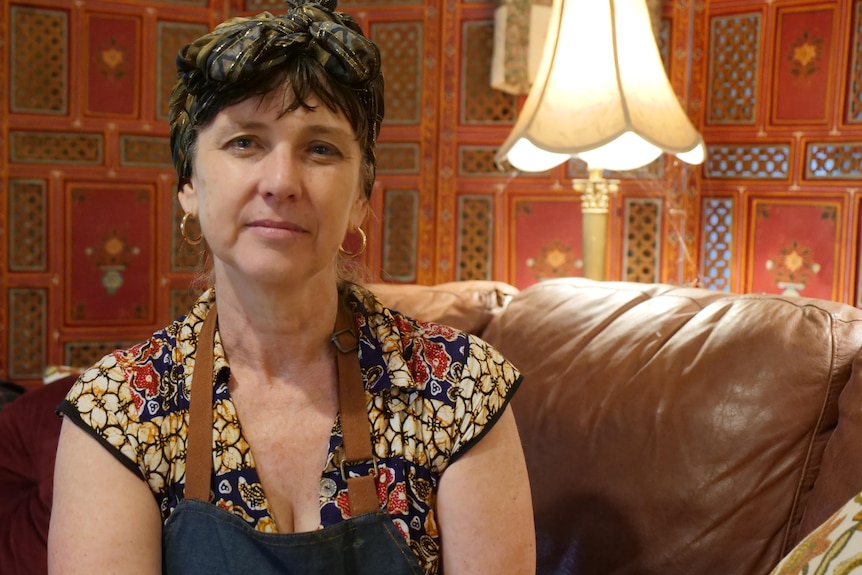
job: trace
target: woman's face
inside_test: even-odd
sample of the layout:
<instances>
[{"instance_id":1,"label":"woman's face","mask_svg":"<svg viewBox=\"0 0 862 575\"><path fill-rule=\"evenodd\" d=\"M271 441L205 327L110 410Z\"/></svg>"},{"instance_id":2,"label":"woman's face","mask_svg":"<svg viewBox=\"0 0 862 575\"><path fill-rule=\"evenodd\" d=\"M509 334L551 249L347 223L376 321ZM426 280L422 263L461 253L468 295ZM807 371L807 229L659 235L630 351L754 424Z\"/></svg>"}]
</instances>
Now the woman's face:
<instances>
[{"instance_id":1,"label":"woman's face","mask_svg":"<svg viewBox=\"0 0 862 575\"><path fill-rule=\"evenodd\" d=\"M224 109L198 133L192 175L179 194L184 210L198 216L203 232L214 258L216 281L226 275L243 282L271 283L280 287L309 281L313 278L335 279L337 253L346 233L362 223L367 209L360 173L362 154L359 144L347 119L314 99L307 102L315 108L312 112L301 106L284 114L286 103L281 89L262 98L254 97Z\"/></svg>"}]
</instances>

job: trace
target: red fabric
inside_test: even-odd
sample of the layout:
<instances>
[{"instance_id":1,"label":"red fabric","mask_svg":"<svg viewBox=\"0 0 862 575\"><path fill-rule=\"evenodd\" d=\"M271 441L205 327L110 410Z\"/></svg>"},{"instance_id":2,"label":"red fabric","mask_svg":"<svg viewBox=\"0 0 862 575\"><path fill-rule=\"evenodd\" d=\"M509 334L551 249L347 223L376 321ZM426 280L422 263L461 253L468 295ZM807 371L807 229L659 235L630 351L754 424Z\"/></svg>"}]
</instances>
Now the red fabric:
<instances>
[{"instance_id":1,"label":"red fabric","mask_svg":"<svg viewBox=\"0 0 862 575\"><path fill-rule=\"evenodd\" d=\"M26 393L5 407L0 413L0 509L0 563L3 575L41 575L47 573L47 538L52 498L54 462L61 420L54 412L77 377L69 376L43 387Z\"/></svg>"}]
</instances>

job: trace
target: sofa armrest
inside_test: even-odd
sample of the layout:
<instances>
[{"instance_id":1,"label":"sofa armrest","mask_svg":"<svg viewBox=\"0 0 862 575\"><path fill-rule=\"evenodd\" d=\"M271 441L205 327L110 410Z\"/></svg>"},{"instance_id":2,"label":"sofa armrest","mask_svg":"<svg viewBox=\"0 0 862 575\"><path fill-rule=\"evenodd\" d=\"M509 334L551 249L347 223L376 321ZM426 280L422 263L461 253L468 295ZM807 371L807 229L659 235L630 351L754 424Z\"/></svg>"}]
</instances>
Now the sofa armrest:
<instances>
[{"instance_id":1,"label":"sofa armrest","mask_svg":"<svg viewBox=\"0 0 862 575\"><path fill-rule=\"evenodd\" d=\"M451 282L430 286L407 284L374 283L367 286L378 298L384 306L398 311L416 319L443 324L481 337L489 322L504 309L512 298L519 290L513 286L502 282L479 280Z\"/></svg>"}]
</instances>

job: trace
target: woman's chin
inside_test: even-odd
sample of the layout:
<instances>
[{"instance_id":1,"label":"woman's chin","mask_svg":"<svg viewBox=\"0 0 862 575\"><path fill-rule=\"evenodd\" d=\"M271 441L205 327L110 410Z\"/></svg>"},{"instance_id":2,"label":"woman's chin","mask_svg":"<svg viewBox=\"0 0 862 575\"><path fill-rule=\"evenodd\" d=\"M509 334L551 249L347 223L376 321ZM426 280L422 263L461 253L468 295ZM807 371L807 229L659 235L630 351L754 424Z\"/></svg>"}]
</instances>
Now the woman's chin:
<instances>
[{"instance_id":1,"label":"woman's chin","mask_svg":"<svg viewBox=\"0 0 862 575\"><path fill-rule=\"evenodd\" d=\"M329 268L322 266L304 266L297 265L293 262L277 262L270 259L262 262L244 261L235 266L225 269L225 274L216 273L216 282L223 275L227 281L235 284L238 290L251 288L261 290L277 290L281 291L295 287L299 288L317 285L322 281L334 282L335 278L334 272L326 273Z\"/></svg>"}]
</instances>

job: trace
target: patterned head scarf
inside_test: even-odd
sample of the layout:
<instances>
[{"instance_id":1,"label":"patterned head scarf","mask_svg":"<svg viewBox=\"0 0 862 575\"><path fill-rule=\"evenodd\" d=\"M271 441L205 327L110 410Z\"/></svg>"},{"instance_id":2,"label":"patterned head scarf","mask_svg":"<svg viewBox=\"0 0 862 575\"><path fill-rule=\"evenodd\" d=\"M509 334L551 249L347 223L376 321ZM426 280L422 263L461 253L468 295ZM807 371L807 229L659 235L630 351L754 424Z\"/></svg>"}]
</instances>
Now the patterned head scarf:
<instances>
[{"instance_id":1,"label":"patterned head scarf","mask_svg":"<svg viewBox=\"0 0 862 575\"><path fill-rule=\"evenodd\" d=\"M177 57L178 81L171 95L170 130L172 157L178 176L179 188L192 174L192 152L197 130L213 119L220 109L254 95L262 94L275 87L266 81L303 57L312 61L322 72L323 82L332 95L323 100L345 114L359 136L365 135L365 141L361 143L369 172L365 192L370 197L376 163L374 149L384 114L383 89L379 49L365 36L359 26L349 14L335 11L337 0L287 0L288 11L279 17L265 12L253 17L241 17L228 20L180 50Z\"/></svg>"}]
</instances>

